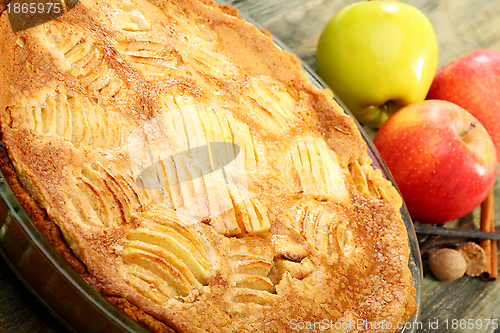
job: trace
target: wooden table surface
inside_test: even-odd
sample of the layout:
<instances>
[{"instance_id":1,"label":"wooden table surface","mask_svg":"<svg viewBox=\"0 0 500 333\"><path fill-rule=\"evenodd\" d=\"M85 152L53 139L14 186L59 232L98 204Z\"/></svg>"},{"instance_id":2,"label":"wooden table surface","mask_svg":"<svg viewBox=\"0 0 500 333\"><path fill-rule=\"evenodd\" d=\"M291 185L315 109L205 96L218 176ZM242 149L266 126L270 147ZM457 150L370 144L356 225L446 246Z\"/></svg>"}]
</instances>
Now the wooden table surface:
<instances>
[{"instance_id":1,"label":"wooden table surface","mask_svg":"<svg viewBox=\"0 0 500 333\"><path fill-rule=\"evenodd\" d=\"M450 283L439 282L429 273L425 272L423 299L419 321L423 327L417 332L500 332L500 328L485 327L490 319L500 320L500 281L492 282L484 282L480 279L466 277ZM436 32L439 44L439 67L476 48L487 47L500 51L500 0L404 0L422 10L428 16ZM355 2L354 0L227 0L227 3L232 4L272 33L287 45L298 56L314 69L316 44L322 29L333 14L345 5ZM64 328L31 296L0 257L0 332L67 332ZM453 319L462 320L474 319L476 324L482 323L483 327L479 329L452 329ZM496 203L495 212L496 220L500 222L500 180L495 185ZM479 210L475 210L461 221L478 225ZM374 131L367 129L373 135ZM435 323L439 324L436 330Z\"/></svg>"}]
</instances>

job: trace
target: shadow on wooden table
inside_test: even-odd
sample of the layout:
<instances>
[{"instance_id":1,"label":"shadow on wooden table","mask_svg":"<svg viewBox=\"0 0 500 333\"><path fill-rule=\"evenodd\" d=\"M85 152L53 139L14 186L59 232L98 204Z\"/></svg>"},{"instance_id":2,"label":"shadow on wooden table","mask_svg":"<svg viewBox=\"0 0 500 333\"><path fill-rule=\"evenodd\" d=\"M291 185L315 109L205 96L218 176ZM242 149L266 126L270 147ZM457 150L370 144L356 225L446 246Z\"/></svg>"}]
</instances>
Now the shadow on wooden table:
<instances>
[{"instance_id":1,"label":"shadow on wooden table","mask_svg":"<svg viewBox=\"0 0 500 333\"><path fill-rule=\"evenodd\" d=\"M0 255L0 332L5 333L25 333L29 332L46 333L68 333L69 331L64 328L30 293L18 279Z\"/></svg>"}]
</instances>

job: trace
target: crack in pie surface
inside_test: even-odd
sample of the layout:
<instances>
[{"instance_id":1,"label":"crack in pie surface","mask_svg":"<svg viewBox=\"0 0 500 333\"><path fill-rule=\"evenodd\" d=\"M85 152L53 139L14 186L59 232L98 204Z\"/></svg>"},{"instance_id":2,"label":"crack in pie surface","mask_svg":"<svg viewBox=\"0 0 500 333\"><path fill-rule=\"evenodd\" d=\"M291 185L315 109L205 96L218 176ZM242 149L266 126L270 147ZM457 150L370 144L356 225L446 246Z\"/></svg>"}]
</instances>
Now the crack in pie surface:
<instances>
[{"instance_id":1,"label":"crack in pie surface","mask_svg":"<svg viewBox=\"0 0 500 333\"><path fill-rule=\"evenodd\" d=\"M152 331L219 332L292 331L292 322L358 322L403 322L416 312L415 295L408 263L409 251L405 226L398 211L402 201L394 188L371 164L365 144L354 123L333 100L330 92L314 88L294 56L277 49L268 35L241 19L233 8L206 1L82 1L63 17L19 33L11 34L5 12L1 17L0 66L1 135L9 157L3 168L11 168L20 187L46 215L46 222L57 226L67 247L64 251L83 265L83 276L88 283L121 308Z\"/></svg>"}]
</instances>

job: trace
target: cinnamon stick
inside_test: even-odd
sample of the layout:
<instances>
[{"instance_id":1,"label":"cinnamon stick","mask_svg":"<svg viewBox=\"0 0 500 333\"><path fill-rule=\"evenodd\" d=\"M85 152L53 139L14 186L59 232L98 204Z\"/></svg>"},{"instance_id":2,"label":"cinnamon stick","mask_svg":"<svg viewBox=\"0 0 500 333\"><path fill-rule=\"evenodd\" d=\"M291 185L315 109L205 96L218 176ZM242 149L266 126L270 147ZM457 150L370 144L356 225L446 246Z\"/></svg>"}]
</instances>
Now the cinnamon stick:
<instances>
[{"instance_id":1,"label":"cinnamon stick","mask_svg":"<svg viewBox=\"0 0 500 333\"><path fill-rule=\"evenodd\" d=\"M497 241L488 239L481 239L480 244L486 252L487 262L485 270L481 275L482 279L486 281L495 281L498 277L498 268L497 245ZM492 190L484 201L481 205L481 221L480 219L481 227L480 225L482 231L493 232L495 231L494 220L494 195Z\"/></svg>"},{"instance_id":2,"label":"cinnamon stick","mask_svg":"<svg viewBox=\"0 0 500 333\"><path fill-rule=\"evenodd\" d=\"M7 7L6 6L6 5L3 0L0 0L0 16Z\"/></svg>"}]
</instances>

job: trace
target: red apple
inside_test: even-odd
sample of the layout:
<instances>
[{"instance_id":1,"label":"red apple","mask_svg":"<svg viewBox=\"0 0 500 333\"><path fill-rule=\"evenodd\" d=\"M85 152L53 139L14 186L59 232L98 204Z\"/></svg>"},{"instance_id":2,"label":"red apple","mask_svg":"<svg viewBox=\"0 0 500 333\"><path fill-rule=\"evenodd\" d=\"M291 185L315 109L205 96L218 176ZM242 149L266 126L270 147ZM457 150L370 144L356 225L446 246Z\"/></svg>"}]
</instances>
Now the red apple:
<instances>
[{"instance_id":1,"label":"red apple","mask_svg":"<svg viewBox=\"0 0 500 333\"><path fill-rule=\"evenodd\" d=\"M478 120L464 109L450 102L438 100L427 100L404 107L390 117L379 129L374 139L374 143L392 174L401 192L410 214L414 220L427 223L442 223L457 219L469 213L484 200L492 188L495 181L497 170L497 156L495 147L488 133Z\"/></svg>"},{"instance_id":2,"label":"red apple","mask_svg":"<svg viewBox=\"0 0 500 333\"><path fill-rule=\"evenodd\" d=\"M477 49L438 69L432 84L428 93L427 99L438 99L450 101L464 108L477 118L488 131L496 147L498 156L500 156L500 52L490 49L481 48L483 49Z\"/></svg>"}]
</instances>

